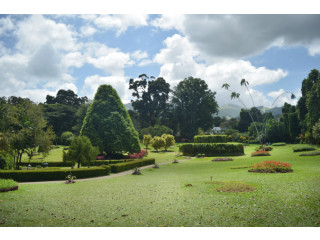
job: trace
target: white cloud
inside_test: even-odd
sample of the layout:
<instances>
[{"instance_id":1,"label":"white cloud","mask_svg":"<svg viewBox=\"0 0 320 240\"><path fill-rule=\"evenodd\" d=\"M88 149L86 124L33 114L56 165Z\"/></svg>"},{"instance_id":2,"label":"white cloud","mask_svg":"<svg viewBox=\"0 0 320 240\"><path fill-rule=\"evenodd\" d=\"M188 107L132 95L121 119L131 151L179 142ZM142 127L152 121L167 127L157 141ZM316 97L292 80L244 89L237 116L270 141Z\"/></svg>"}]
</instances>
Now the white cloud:
<instances>
[{"instance_id":1,"label":"white cloud","mask_svg":"<svg viewBox=\"0 0 320 240\"><path fill-rule=\"evenodd\" d=\"M100 15L94 16L90 15L88 16L84 16L87 20L91 20L95 25L102 29L113 29L117 31L118 36L122 33L126 31L129 27L138 27L147 26L148 24L148 15L141 15L128 14L124 15L120 14L117 14L113 15Z\"/></svg>"},{"instance_id":2,"label":"white cloud","mask_svg":"<svg viewBox=\"0 0 320 240\"><path fill-rule=\"evenodd\" d=\"M191 44L187 38L176 34L168 38L164 41L165 47L154 58L154 62L161 64L160 72L159 76L163 77L170 83L171 87L176 86L183 79L190 76L200 78L206 81L210 89L217 92L217 100L220 105L235 102L230 99L230 93L227 91L221 88L224 83L228 83L231 87L233 89L241 94L241 98L249 108L252 106L251 100L245 88L240 88L240 82L243 77L250 83L250 87L278 82L288 74L284 71L282 69L272 70L262 67L258 68L253 66L249 61L239 60L225 60L210 64L200 61L199 56L200 52ZM252 89L252 94L254 97L257 105L269 106L270 102L262 93L256 90Z\"/></svg>"},{"instance_id":3,"label":"white cloud","mask_svg":"<svg viewBox=\"0 0 320 240\"><path fill-rule=\"evenodd\" d=\"M272 98L272 102L273 106L283 106L285 102L290 104L292 105L296 105L298 101L298 99L302 96L301 93L301 89L298 89L293 92L293 94L297 97L293 99L291 99L291 92L288 92L283 89L279 89L278 91L273 91L268 93L267 95Z\"/></svg>"},{"instance_id":4,"label":"white cloud","mask_svg":"<svg viewBox=\"0 0 320 240\"><path fill-rule=\"evenodd\" d=\"M18 42L16 46L19 51L29 54L35 51L41 46L48 43L52 45L55 50L59 50L70 51L77 50L79 47L74 36L78 34L70 29L72 28L62 23L57 23L50 19L46 18L41 15L32 15L21 21L17 24L17 28L15 32L18 39Z\"/></svg>"},{"instance_id":5,"label":"white cloud","mask_svg":"<svg viewBox=\"0 0 320 240\"><path fill-rule=\"evenodd\" d=\"M126 77L122 76L111 76L103 77L98 75L94 75L86 78L84 82L84 85L82 90L82 94L87 96L88 98L93 99L96 92L99 86L103 84L106 84L110 85L114 88L115 88L119 96L123 102L124 103L128 103L129 101L130 93L128 89L128 87L123 87L129 85L126 81Z\"/></svg>"},{"instance_id":6,"label":"white cloud","mask_svg":"<svg viewBox=\"0 0 320 240\"><path fill-rule=\"evenodd\" d=\"M81 27L81 28L80 30L83 35L89 37L87 36L92 36L93 34L97 32L97 30L93 27L88 25L86 26Z\"/></svg>"},{"instance_id":7,"label":"white cloud","mask_svg":"<svg viewBox=\"0 0 320 240\"><path fill-rule=\"evenodd\" d=\"M159 17L153 20L152 20L150 24L155 27L162 28L160 29L167 30L176 29L182 32L184 28L183 26L183 22L185 18L185 15L173 14L164 14Z\"/></svg>"},{"instance_id":8,"label":"white cloud","mask_svg":"<svg viewBox=\"0 0 320 240\"><path fill-rule=\"evenodd\" d=\"M12 21L11 17L9 16L5 18L0 18L0 36L7 35L10 30L11 32L14 28L14 23Z\"/></svg>"},{"instance_id":9,"label":"white cloud","mask_svg":"<svg viewBox=\"0 0 320 240\"><path fill-rule=\"evenodd\" d=\"M148 53L145 51L142 52L141 50L138 50L134 52L130 55L135 59L138 60L140 60L148 57Z\"/></svg>"}]
</instances>

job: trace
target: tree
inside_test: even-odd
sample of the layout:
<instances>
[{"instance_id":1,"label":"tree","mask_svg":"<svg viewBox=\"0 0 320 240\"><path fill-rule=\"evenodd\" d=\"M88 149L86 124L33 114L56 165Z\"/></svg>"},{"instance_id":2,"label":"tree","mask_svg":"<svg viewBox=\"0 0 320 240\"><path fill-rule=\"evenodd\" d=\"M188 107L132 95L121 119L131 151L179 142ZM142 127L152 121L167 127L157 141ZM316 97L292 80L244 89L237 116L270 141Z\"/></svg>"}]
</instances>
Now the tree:
<instances>
[{"instance_id":1,"label":"tree","mask_svg":"<svg viewBox=\"0 0 320 240\"><path fill-rule=\"evenodd\" d=\"M317 123L313 126L312 130L312 134L317 144L318 143L319 145L320 141L320 118Z\"/></svg>"},{"instance_id":2,"label":"tree","mask_svg":"<svg viewBox=\"0 0 320 240\"><path fill-rule=\"evenodd\" d=\"M92 103L89 107L80 133L81 136L88 136L94 146L98 146L101 153L105 152L107 155L111 156L116 153L120 153L124 152L135 153L140 152L140 148L138 134L134 128L129 115L115 89L114 89L109 85L101 85L96 92L95 97Z\"/></svg>"},{"instance_id":3,"label":"tree","mask_svg":"<svg viewBox=\"0 0 320 240\"><path fill-rule=\"evenodd\" d=\"M80 97L71 90L66 90L60 89L57 93L56 97L48 95L46 97L46 104L60 104L72 106L78 106L87 102L88 102L88 98L86 96L84 97Z\"/></svg>"},{"instance_id":4,"label":"tree","mask_svg":"<svg viewBox=\"0 0 320 240\"><path fill-rule=\"evenodd\" d=\"M150 134L146 134L148 135L144 135L143 138L143 143L146 147L147 150L149 144L150 144L152 137Z\"/></svg>"},{"instance_id":5,"label":"tree","mask_svg":"<svg viewBox=\"0 0 320 240\"><path fill-rule=\"evenodd\" d=\"M175 143L175 139L173 135L164 134L160 137L163 138L164 142L164 147L166 152L169 147L174 145Z\"/></svg>"},{"instance_id":6,"label":"tree","mask_svg":"<svg viewBox=\"0 0 320 240\"><path fill-rule=\"evenodd\" d=\"M85 136L78 136L73 139L70 145L68 152L63 152L63 160L64 162L69 161L73 162L74 164L77 163L77 167L80 168L80 165L86 162L90 162L92 160L96 159L97 156L99 152L99 150L97 147L93 147L89 138Z\"/></svg>"},{"instance_id":7,"label":"tree","mask_svg":"<svg viewBox=\"0 0 320 240\"><path fill-rule=\"evenodd\" d=\"M77 135L79 135L83 124L83 121L86 115L88 109L90 105L90 103L84 103L80 105L76 113L75 114L75 124L72 128L72 131Z\"/></svg>"},{"instance_id":8,"label":"tree","mask_svg":"<svg viewBox=\"0 0 320 240\"><path fill-rule=\"evenodd\" d=\"M7 124L7 128L2 135L2 142L7 142L7 148L5 151L9 152L13 155L14 163L15 168L18 168L21 163L22 155L23 153L27 153L30 161L33 155L38 147L42 147L48 149L48 145L52 145L51 140L54 136L50 128L47 127L47 123L43 116L43 112L41 106L34 103L28 99L19 98L13 97L8 98L8 110L9 108L7 119L11 119ZM49 141L43 141L43 139L47 139Z\"/></svg>"},{"instance_id":9,"label":"tree","mask_svg":"<svg viewBox=\"0 0 320 240\"><path fill-rule=\"evenodd\" d=\"M163 125L157 125L153 126L149 126L148 128L141 129L141 131L140 131L142 135L146 135L149 134L154 137L155 136L160 136L164 134L173 134L173 130Z\"/></svg>"},{"instance_id":10,"label":"tree","mask_svg":"<svg viewBox=\"0 0 320 240\"><path fill-rule=\"evenodd\" d=\"M163 148L165 145L165 140L162 138L158 136L156 136L152 138L151 142L150 142L153 148L157 151L159 150L157 149Z\"/></svg>"},{"instance_id":11,"label":"tree","mask_svg":"<svg viewBox=\"0 0 320 240\"><path fill-rule=\"evenodd\" d=\"M75 137L73 133L69 131L62 133L60 140L63 145L65 145L69 146L71 143L74 137Z\"/></svg>"},{"instance_id":12,"label":"tree","mask_svg":"<svg viewBox=\"0 0 320 240\"><path fill-rule=\"evenodd\" d=\"M194 138L192 137L197 134L198 127L203 129L207 130L213 126L213 114L218 111L218 105L214 98L216 93L211 91L205 81L198 78L189 77L180 82L175 89L173 93L172 102L177 120L176 124L180 126L181 131L180 136L188 138Z\"/></svg>"},{"instance_id":13,"label":"tree","mask_svg":"<svg viewBox=\"0 0 320 240\"><path fill-rule=\"evenodd\" d=\"M251 115L255 122L262 122L263 118L262 119L262 115L259 109L255 107L252 107L249 111L245 109L241 109L240 114L240 119L238 125L238 130L241 132L245 132L249 129L248 128L252 122Z\"/></svg>"},{"instance_id":14,"label":"tree","mask_svg":"<svg viewBox=\"0 0 320 240\"><path fill-rule=\"evenodd\" d=\"M148 126L153 126L157 123L161 122L161 117L164 116L168 108L168 102L170 90L170 85L161 77L155 79L153 76L149 77L145 74L141 74L136 80L130 78L129 85L129 89L133 91L132 96L136 99L131 101L134 111L139 112L140 125L143 129Z\"/></svg>"}]
</instances>

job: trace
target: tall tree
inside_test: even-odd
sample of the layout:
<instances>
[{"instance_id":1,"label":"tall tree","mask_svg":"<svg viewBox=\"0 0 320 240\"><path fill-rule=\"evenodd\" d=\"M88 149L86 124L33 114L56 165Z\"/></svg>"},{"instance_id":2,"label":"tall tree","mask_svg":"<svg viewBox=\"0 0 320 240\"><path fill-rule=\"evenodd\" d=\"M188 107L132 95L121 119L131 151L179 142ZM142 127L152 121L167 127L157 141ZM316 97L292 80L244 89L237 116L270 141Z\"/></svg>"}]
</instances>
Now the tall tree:
<instances>
[{"instance_id":1,"label":"tall tree","mask_svg":"<svg viewBox=\"0 0 320 240\"><path fill-rule=\"evenodd\" d=\"M251 124L252 122L252 118L253 118L255 122L262 122L263 118L263 117L259 109L255 107L252 107L249 111L245 109L241 109L240 114L240 119L238 125L238 130L241 132L246 132ZM250 114L249 113L250 110ZM251 116L249 115L251 114Z\"/></svg>"},{"instance_id":2,"label":"tall tree","mask_svg":"<svg viewBox=\"0 0 320 240\"><path fill-rule=\"evenodd\" d=\"M101 85L96 92L95 97L87 112L86 116L84 120L80 135L89 137L93 145L99 147L101 153L104 152L110 156L116 153L128 152L133 153L140 152L140 148L138 134L134 128L129 115L115 89L114 89L109 85Z\"/></svg>"},{"instance_id":3,"label":"tall tree","mask_svg":"<svg viewBox=\"0 0 320 240\"><path fill-rule=\"evenodd\" d=\"M129 89L133 91L132 95L136 100L132 100L132 104L134 111L139 112L140 126L142 128L155 125L157 123L161 123L162 118L168 109L168 104L170 89L170 85L161 77L156 79L152 76L150 77L145 74L141 74L136 80L130 78L129 85Z\"/></svg>"},{"instance_id":4,"label":"tall tree","mask_svg":"<svg viewBox=\"0 0 320 240\"><path fill-rule=\"evenodd\" d=\"M205 81L201 79L197 78L189 77L180 82L175 89L173 93L172 101L178 121L176 123L180 125L181 133L181 137L193 138L193 136L197 134L198 128L202 128L203 130L207 130L213 126L213 114L218 111L218 105L215 99L215 94L217 93L211 91Z\"/></svg>"}]
</instances>

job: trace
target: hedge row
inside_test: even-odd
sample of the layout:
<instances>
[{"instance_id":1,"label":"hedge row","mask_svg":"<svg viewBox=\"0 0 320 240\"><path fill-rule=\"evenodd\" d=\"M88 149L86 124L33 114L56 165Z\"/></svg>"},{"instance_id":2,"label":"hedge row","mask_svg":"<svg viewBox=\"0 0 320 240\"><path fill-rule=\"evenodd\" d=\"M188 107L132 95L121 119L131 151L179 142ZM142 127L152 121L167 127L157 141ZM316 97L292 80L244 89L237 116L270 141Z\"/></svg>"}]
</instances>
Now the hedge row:
<instances>
[{"instance_id":1,"label":"hedge row","mask_svg":"<svg viewBox=\"0 0 320 240\"><path fill-rule=\"evenodd\" d=\"M8 179L12 179L19 182L29 182L40 181L61 180L65 180L66 176L70 174L75 175L77 179L94 177L108 175L110 174L111 170L110 166L102 167L82 168L76 169L53 169L55 170L47 169L43 169L42 171L36 170L6 170L0 171L0 178Z\"/></svg>"},{"instance_id":2,"label":"hedge row","mask_svg":"<svg viewBox=\"0 0 320 240\"><path fill-rule=\"evenodd\" d=\"M195 136L194 137L194 143L227 143L227 135L197 135Z\"/></svg>"},{"instance_id":3,"label":"hedge row","mask_svg":"<svg viewBox=\"0 0 320 240\"><path fill-rule=\"evenodd\" d=\"M316 148L312 147L296 147L298 148L293 148L293 152L310 151L316 150Z\"/></svg>"},{"instance_id":4,"label":"hedge row","mask_svg":"<svg viewBox=\"0 0 320 240\"><path fill-rule=\"evenodd\" d=\"M179 151L185 156L195 156L198 154L205 154L206 157L213 156L235 156L244 155L244 151L243 144L220 143L196 143L194 144L190 143L186 143L188 144L183 144L179 145Z\"/></svg>"},{"instance_id":5,"label":"hedge row","mask_svg":"<svg viewBox=\"0 0 320 240\"><path fill-rule=\"evenodd\" d=\"M284 142L280 142L276 143L273 143L272 146L284 146L287 144Z\"/></svg>"},{"instance_id":6,"label":"hedge row","mask_svg":"<svg viewBox=\"0 0 320 240\"><path fill-rule=\"evenodd\" d=\"M60 162L48 162L48 167L71 167L75 165L73 163L69 161L68 162L64 162L58 161ZM30 164L32 167L35 167L39 165L42 166L43 162L46 162L44 161L31 161ZM19 165L21 166L25 166L26 168L29 164L29 162L23 162Z\"/></svg>"},{"instance_id":7,"label":"hedge row","mask_svg":"<svg viewBox=\"0 0 320 240\"><path fill-rule=\"evenodd\" d=\"M144 159L136 159L132 161L128 162L114 164L110 164L111 170L112 173L116 173L121 172L132 169L136 167L139 167L153 164L155 163L155 159L153 158L146 158Z\"/></svg>"},{"instance_id":8,"label":"hedge row","mask_svg":"<svg viewBox=\"0 0 320 240\"><path fill-rule=\"evenodd\" d=\"M85 163L81 165L84 166L89 166L87 165L94 166L99 166L104 165L115 164L119 163L128 162L132 161L132 159L121 159L117 160L96 160L89 163Z\"/></svg>"}]
</instances>

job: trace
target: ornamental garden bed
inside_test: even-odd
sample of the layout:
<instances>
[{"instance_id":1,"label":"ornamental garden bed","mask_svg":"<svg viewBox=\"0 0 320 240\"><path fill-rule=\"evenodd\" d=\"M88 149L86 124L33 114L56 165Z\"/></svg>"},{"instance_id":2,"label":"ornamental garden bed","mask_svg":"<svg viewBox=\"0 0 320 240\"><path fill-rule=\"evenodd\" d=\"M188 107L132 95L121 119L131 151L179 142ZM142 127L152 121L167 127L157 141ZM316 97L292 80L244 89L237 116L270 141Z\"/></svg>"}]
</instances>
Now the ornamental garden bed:
<instances>
[{"instance_id":1,"label":"ornamental garden bed","mask_svg":"<svg viewBox=\"0 0 320 240\"><path fill-rule=\"evenodd\" d=\"M271 154L267 151L257 151L252 153L251 152L251 157L262 156L271 156Z\"/></svg>"},{"instance_id":2,"label":"ornamental garden bed","mask_svg":"<svg viewBox=\"0 0 320 240\"><path fill-rule=\"evenodd\" d=\"M265 173L284 173L293 172L292 165L292 164L284 162L274 161L263 161L265 162L253 164L251 167L252 168L248 170L248 172Z\"/></svg>"}]
</instances>

